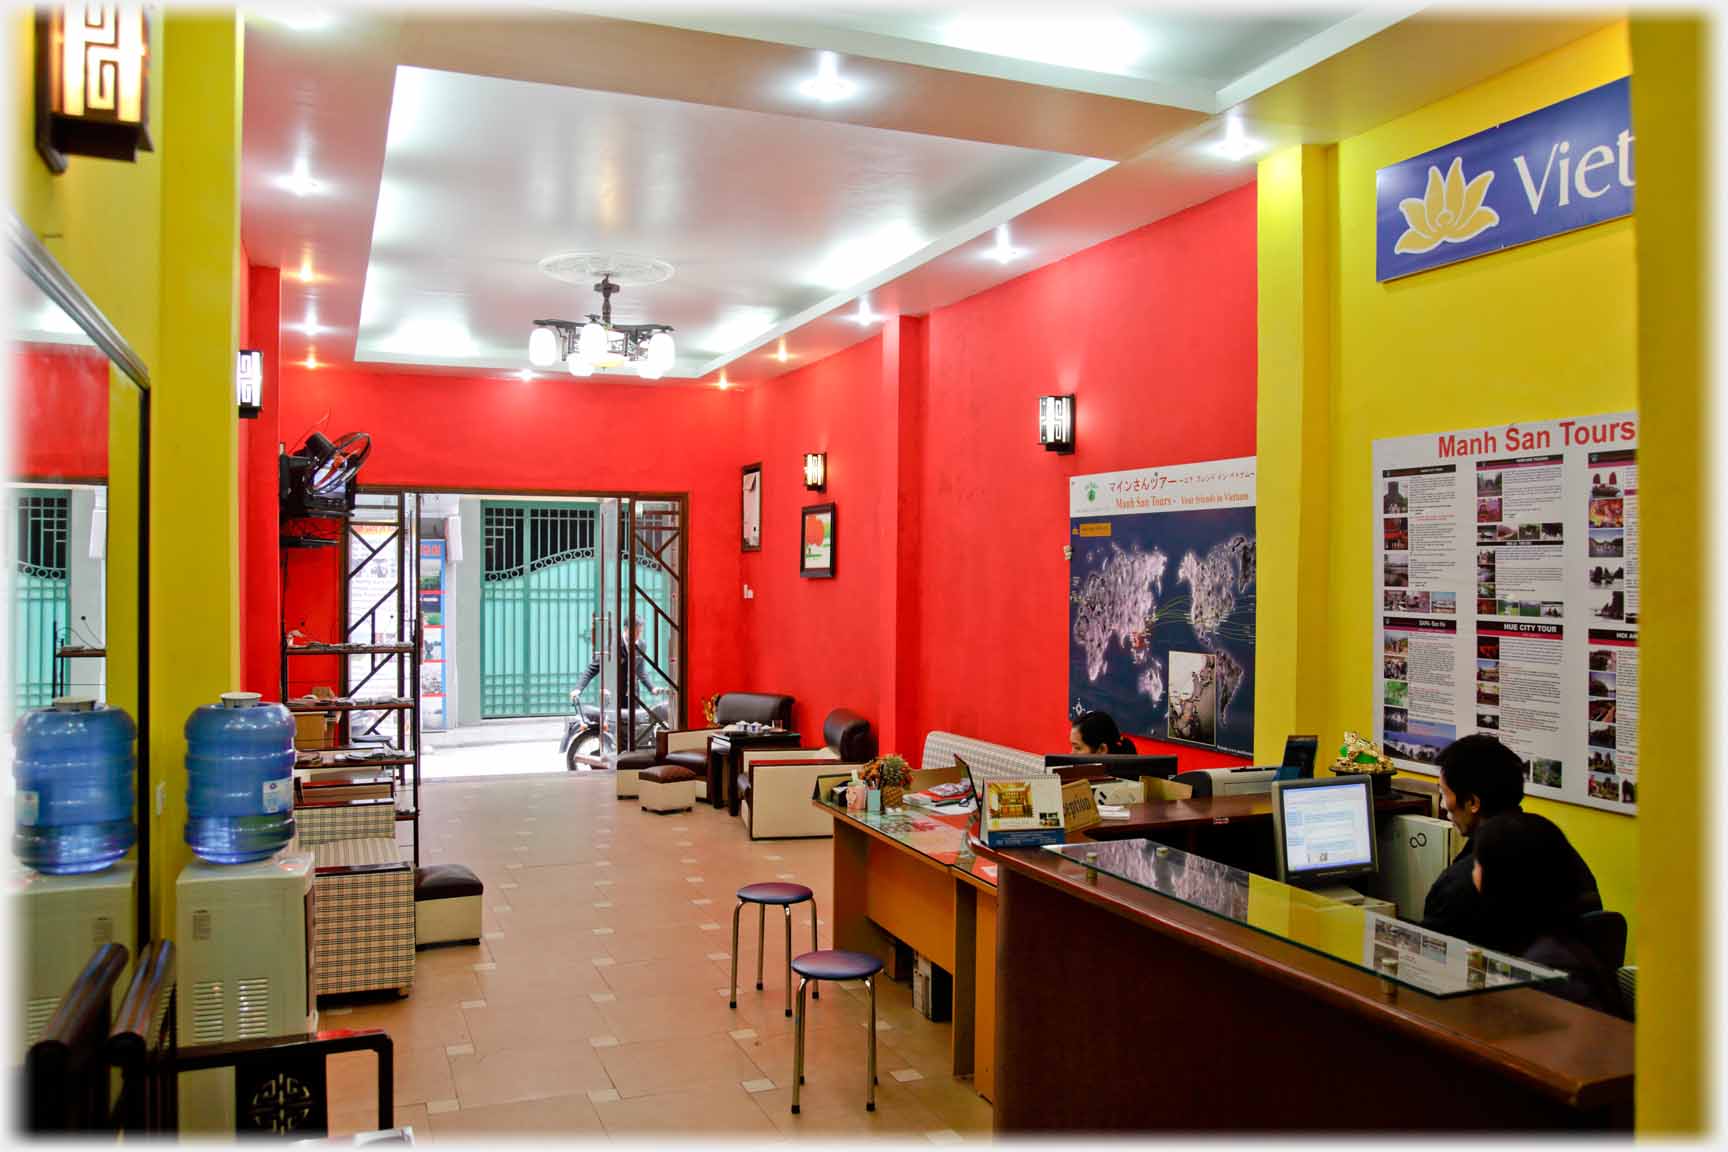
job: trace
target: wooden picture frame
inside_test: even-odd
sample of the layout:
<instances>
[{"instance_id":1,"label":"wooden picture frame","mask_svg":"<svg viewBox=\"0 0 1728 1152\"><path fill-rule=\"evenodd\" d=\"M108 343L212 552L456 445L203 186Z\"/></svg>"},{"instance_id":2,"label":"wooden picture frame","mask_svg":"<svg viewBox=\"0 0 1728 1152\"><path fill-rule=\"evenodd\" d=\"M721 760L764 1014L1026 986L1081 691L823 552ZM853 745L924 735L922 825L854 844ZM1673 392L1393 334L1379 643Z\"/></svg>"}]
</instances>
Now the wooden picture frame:
<instances>
[{"instance_id":1,"label":"wooden picture frame","mask_svg":"<svg viewBox=\"0 0 1728 1152\"><path fill-rule=\"evenodd\" d=\"M804 506L801 512L800 522L799 575L805 578L833 578L836 571L837 521L835 503Z\"/></svg>"},{"instance_id":2,"label":"wooden picture frame","mask_svg":"<svg viewBox=\"0 0 1728 1152\"><path fill-rule=\"evenodd\" d=\"M759 462L742 467L741 474L741 552L756 552L761 550L761 519L762 515L761 480L762 464Z\"/></svg>"}]
</instances>

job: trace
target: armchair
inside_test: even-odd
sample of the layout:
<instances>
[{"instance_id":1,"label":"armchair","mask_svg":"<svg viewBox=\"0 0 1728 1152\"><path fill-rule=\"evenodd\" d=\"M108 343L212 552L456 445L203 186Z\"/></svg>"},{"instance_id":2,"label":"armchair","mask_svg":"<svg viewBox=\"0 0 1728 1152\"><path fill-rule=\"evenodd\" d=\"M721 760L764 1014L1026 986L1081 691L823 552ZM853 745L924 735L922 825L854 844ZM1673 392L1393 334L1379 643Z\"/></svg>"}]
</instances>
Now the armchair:
<instances>
[{"instance_id":1,"label":"armchair","mask_svg":"<svg viewBox=\"0 0 1728 1152\"><path fill-rule=\"evenodd\" d=\"M754 722L780 728L790 728L793 696L758 693L725 693L716 700L716 727L684 730L662 731L656 735L655 764L677 764L698 774L697 798L708 798L708 737L722 733L728 724Z\"/></svg>"},{"instance_id":2,"label":"armchair","mask_svg":"<svg viewBox=\"0 0 1728 1152\"><path fill-rule=\"evenodd\" d=\"M306 804L295 808L298 841L314 855L316 995L393 988L405 995L412 987L415 969L416 919L413 866L403 860L395 836L395 802L390 797Z\"/></svg>"},{"instance_id":3,"label":"armchair","mask_svg":"<svg viewBox=\"0 0 1728 1152\"><path fill-rule=\"evenodd\" d=\"M740 797L740 815L752 839L814 838L832 836L832 818L812 806L810 799L816 777L862 766L876 755L878 741L867 718L843 707L830 712L823 725L824 746L814 749L770 749L745 752L737 786Z\"/></svg>"}]
</instances>

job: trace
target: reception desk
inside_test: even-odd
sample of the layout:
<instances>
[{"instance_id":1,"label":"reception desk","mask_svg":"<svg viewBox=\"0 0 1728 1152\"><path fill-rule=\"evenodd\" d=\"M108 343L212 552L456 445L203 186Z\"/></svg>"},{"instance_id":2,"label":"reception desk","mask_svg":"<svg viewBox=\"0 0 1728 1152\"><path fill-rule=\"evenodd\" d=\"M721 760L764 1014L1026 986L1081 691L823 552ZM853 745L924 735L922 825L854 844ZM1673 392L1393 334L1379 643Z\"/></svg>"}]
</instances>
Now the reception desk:
<instances>
[{"instance_id":1,"label":"reception desk","mask_svg":"<svg viewBox=\"0 0 1728 1152\"><path fill-rule=\"evenodd\" d=\"M1466 994L1430 995L1268 932L1041 850L1002 853L997 903L996 1128L998 1132L1254 1132L1631 1130L1633 1031L1631 1023L1572 1004L1532 987L1502 987ZM1364 921L1342 926L1344 941ZM1256 890L1276 883L1255 877Z\"/></svg>"},{"instance_id":2,"label":"reception desk","mask_svg":"<svg viewBox=\"0 0 1728 1152\"><path fill-rule=\"evenodd\" d=\"M996 884L1000 858L984 849L967 855L965 817L947 817L909 809L885 814L854 813L818 799L817 805L833 817L833 935L835 947L880 955L891 966L895 938L952 974L951 1074L972 1077L975 1090L986 1099L994 1098L996 967Z\"/></svg>"}]
</instances>

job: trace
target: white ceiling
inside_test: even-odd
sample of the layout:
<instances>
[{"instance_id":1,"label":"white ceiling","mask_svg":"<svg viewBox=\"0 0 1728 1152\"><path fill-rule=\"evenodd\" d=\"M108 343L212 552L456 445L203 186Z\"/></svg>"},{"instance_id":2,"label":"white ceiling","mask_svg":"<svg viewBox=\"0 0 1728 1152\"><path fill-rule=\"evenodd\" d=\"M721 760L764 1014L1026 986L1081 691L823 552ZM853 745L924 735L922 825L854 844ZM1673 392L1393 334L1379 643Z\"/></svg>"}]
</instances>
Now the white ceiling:
<instances>
[{"instance_id":1,"label":"white ceiling","mask_svg":"<svg viewBox=\"0 0 1728 1152\"><path fill-rule=\"evenodd\" d=\"M555 5L502 13L345 12L333 19L248 20L242 235L252 262L283 267L284 359L393 364L424 371L523 370L530 322L596 311L594 294L544 277L537 260L564 250L614 251L665 259L677 268L670 282L621 293L616 318L675 325L681 358L663 386L725 370L735 383L775 375L868 337L873 327L850 322L862 295L876 314L924 313L1253 180L1254 159L1218 157L1222 110L1234 109L1266 146L1335 140L1421 106L1610 22L1614 12L1514 20L1408 17L1409 8L1248 18L1242 12L1130 12L1147 52L1112 73L954 48L953 10L868 11L854 4L809 18L703 15L613 19ZM849 101L819 105L798 92L818 61L814 47L836 51L859 92ZM1006 265L982 257L1003 221L1022 256ZM300 196L283 180L298 169L320 187ZM783 334L790 359L774 357Z\"/></svg>"},{"instance_id":2,"label":"white ceiling","mask_svg":"<svg viewBox=\"0 0 1728 1152\"><path fill-rule=\"evenodd\" d=\"M843 305L881 274L951 239L987 230L977 217L1013 200L1027 206L1106 169L1110 162L1007 146L577 88L405 67L397 68L355 359L403 364L461 364L504 369L521 368L530 320L544 317L578 319L601 306L588 281L573 287L538 272L540 259L562 251L617 251L667 260L676 270L667 283L623 290L614 303L616 321L673 325L680 355L672 376L700 376L804 319Z\"/></svg>"},{"instance_id":3,"label":"white ceiling","mask_svg":"<svg viewBox=\"0 0 1728 1152\"><path fill-rule=\"evenodd\" d=\"M1310 62L1315 51L1327 56L1421 9L1422 3L1378 4L1364 10L1302 9L1291 6L1142 7L987 3L933 7L901 0L881 0L873 5L844 4L750 12L710 7L697 11L649 2L632 8L631 18L711 32L835 50L852 54L1165 104L1207 112L1222 111L1221 93L1289 55L1291 62L1275 79L1282 80ZM574 1L547 7L604 14L607 8Z\"/></svg>"}]
</instances>

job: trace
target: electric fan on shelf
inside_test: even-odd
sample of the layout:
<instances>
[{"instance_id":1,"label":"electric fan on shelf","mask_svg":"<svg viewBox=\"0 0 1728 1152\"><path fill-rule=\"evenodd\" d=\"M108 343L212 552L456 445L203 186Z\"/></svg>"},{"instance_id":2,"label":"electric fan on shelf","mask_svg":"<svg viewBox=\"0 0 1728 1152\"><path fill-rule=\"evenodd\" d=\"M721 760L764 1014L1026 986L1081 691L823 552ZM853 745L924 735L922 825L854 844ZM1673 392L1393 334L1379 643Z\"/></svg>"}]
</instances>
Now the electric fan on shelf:
<instances>
[{"instance_id":1,"label":"electric fan on shelf","mask_svg":"<svg viewBox=\"0 0 1728 1152\"><path fill-rule=\"evenodd\" d=\"M297 453L280 456L280 494L282 518L341 517L354 507L357 472L370 454L370 435L362 431L350 433L333 442L319 432L312 432Z\"/></svg>"}]
</instances>

